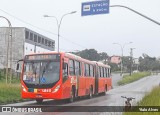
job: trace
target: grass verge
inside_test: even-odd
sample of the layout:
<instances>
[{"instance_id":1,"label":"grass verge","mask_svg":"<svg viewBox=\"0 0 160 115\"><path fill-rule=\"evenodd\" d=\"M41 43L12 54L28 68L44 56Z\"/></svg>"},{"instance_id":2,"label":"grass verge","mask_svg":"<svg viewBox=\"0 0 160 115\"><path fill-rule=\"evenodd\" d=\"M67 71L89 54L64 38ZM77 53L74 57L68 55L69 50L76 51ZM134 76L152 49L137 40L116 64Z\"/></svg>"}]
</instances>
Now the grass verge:
<instances>
[{"instance_id":1,"label":"grass verge","mask_svg":"<svg viewBox=\"0 0 160 115\"><path fill-rule=\"evenodd\" d=\"M150 91L152 92L148 94L138 103L138 106L142 106L143 109L143 106L151 106L152 109L152 106L160 106L160 98L159 100L160 94L160 87L156 87L152 89L154 90ZM134 115L132 114L139 115L160 115L160 113L158 112L126 112L122 115Z\"/></svg>"},{"instance_id":2,"label":"grass verge","mask_svg":"<svg viewBox=\"0 0 160 115\"><path fill-rule=\"evenodd\" d=\"M17 102L22 101L21 95L20 92L20 84L10 84L0 83L0 104L4 104Z\"/></svg>"},{"instance_id":3,"label":"grass verge","mask_svg":"<svg viewBox=\"0 0 160 115\"><path fill-rule=\"evenodd\" d=\"M10 80L9 76L7 79L7 83L6 85L6 80L5 76L6 76L4 71L6 70L0 70L0 105L5 104L13 103L18 102L27 101L30 99L22 99L21 96L21 91L20 78L17 76L12 76L11 84L10 85Z\"/></svg>"},{"instance_id":4,"label":"grass verge","mask_svg":"<svg viewBox=\"0 0 160 115\"><path fill-rule=\"evenodd\" d=\"M150 76L152 74L149 72L137 72L139 73L134 73L130 76L131 75L127 75L123 76L123 79L119 81L118 80L118 85L122 85L130 83L140 79L147 76Z\"/></svg>"}]
</instances>

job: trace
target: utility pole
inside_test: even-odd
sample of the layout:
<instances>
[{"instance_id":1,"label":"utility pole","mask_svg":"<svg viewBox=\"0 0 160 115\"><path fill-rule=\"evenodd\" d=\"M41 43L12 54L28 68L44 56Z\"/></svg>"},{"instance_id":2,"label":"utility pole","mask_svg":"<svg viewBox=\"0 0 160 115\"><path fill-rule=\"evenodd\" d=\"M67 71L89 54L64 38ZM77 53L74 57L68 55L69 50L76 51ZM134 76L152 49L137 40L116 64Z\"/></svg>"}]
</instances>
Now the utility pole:
<instances>
[{"instance_id":1,"label":"utility pole","mask_svg":"<svg viewBox=\"0 0 160 115\"><path fill-rule=\"evenodd\" d=\"M11 23L8 18L4 17L5 16L0 16L0 18L1 18L5 19L8 23L9 27L8 36L7 46L6 51L7 55L6 53L6 85L8 81L8 65L9 51L10 51L10 68L13 69L11 68L12 66L12 27ZM11 69L10 71L10 84L11 82L12 75L12 71ZM10 45L9 43L10 41ZM9 49L10 49L10 50L9 50Z\"/></svg>"},{"instance_id":2,"label":"utility pole","mask_svg":"<svg viewBox=\"0 0 160 115\"><path fill-rule=\"evenodd\" d=\"M12 27L10 30L10 36L9 34L10 40L10 85L12 81L12 72L13 74L12 69L12 64L13 60L12 55L12 40L13 42L12 37Z\"/></svg>"},{"instance_id":3,"label":"utility pole","mask_svg":"<svg viewBox=\"0 0 160 115\"><path fill-rule=\"evenodd\" d=\"M133 49L136 49L134 48L130 48L131 52L130 50L130 77L132 73L133 60Z\"/></svg>"}]
</instances>

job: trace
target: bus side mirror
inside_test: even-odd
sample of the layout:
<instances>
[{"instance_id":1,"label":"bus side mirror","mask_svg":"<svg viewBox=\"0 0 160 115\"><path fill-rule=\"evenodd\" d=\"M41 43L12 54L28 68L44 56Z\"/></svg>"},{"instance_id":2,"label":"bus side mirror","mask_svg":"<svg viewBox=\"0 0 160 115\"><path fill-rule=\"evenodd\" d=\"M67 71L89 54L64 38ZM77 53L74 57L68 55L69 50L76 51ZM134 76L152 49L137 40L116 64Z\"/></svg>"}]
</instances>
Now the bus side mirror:
<instances>
[{"instance_id":1,"label":"bus side mirror","mask_svg":"<svg viewBox=\"0 0 160 115\"><path fill-rule=\"evenodd\" d=\"M67 64L63 62L63 69L65 70L67 68Z\"/></svg>"},{"instance_id":2,"label":"bus side mirror","mask_svg":"<svg viewBox=\"0 0 160 115\"><path fill-rule=\"evenodd\" d=\"M16 69L18 72L19 68L19 63L17 63Z\"/></svg>"},{"instance_id":3,"label":"bus side mirror","mask_svg":"<svg viewBox=\"0 0 160 115\"><path fill-rule=\"evenodd\" d=\"M19 68L19 62L21 61L25 61L22 59L20 60L18 60L17 63L16 69L18 72Z\"/></svg>"}]
</instances>

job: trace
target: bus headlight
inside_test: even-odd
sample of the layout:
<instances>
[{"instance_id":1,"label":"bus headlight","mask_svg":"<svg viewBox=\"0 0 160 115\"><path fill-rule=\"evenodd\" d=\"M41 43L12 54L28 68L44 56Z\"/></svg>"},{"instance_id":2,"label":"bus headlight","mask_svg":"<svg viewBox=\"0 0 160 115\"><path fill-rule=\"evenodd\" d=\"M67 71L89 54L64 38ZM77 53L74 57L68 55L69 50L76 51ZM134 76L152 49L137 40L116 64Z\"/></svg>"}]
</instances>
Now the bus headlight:
<instances>
[{"instance_id":1,"label":"bus headlight","mask_svg":"<svg viewBox=\"0 0 160 115\"><path fill-rule=\"evenodd\" d=\"M60 86L59 84L52 92L53 93L57 92L59 90Z\"/></svg>"},{"instance_id":2,"label":"bus headlight","mask_svg":"<svg viewBox=\"0 0 160 115\"><path fill-rule=\"evenodd\" d=\"M22 86L22 90L25 92L27 92L27 91L23 85Z\"/></svg>"}]
</instances>

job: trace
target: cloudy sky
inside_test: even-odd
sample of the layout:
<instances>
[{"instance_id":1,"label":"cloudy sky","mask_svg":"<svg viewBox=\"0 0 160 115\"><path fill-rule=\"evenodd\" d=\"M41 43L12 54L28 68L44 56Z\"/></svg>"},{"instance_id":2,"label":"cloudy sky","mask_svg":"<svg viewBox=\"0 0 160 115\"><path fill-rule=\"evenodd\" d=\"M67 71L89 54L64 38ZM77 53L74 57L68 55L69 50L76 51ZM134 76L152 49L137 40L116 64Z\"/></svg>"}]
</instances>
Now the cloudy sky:
<instances>
[{"instance_id":1,"label":"cloudy sky","mask_svg":"<svg viewBox=\"0 0 160 115\"><path fill-rule=\"evenodd\" d=\"M134 43L125 45L124 50L124 55L130 55L130 48L135 48L133 51L134 57L138 57L145 53L151 56L160 57L160 26L126 9L117 7L113 8L112 6L110 9L110 13L101 15L87 16L81 17L81 6L82 2L87 2L92 0L0 0L0 16L4 16L8 18L11 22L13 27L26 27L44 35L56 41L56 48L57 46L57 26L55 18L46 18L42 16L46 14L49 15L56 16L59 21L64 14L73 11L77 11L77 13L64 17L62 23L61 22L60 35L63 37L60 37L60 51L74 51L93 48L100 52L106 52L110 55L121 55L121 50L119 45L115 45L112 43L118 43L123 45L129 42L133 42ZM131 8L159 22L160 22L160 0L110 0L110 5L123 5ZM8 26L6 20L0 18L0 27L4 27Z\"/></svg>"}]
</instances>

